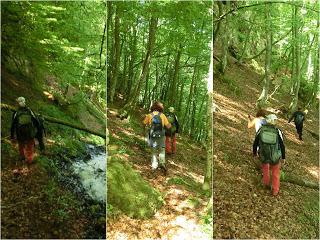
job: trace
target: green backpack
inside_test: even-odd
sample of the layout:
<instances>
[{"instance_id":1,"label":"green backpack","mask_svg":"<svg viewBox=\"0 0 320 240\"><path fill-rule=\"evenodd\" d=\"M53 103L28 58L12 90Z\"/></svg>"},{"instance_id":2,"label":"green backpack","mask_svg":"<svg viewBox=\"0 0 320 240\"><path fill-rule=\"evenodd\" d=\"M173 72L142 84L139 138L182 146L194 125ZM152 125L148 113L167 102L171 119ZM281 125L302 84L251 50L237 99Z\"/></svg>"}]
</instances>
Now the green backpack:
<instances>
[{"instance_id":1,"label":"green backpack","mask_svg":"<svg viewBox=\"0 0 320 240\"><path fill-rule=\"evenodd\" d=\"M176 131L175 119L175 115L170 113L168 115L167 113L167 118L169 123L171 124L171 128L169 130L171 134L174 134Z\"/></svg>"},{"instance_id":2,"label":"green backpack","mask_svg":"<svg viewBox=\"0 0 320 240\"><path fill-rule=\"evenodd\" d=\"M267 125L263 125L260 129L258 133L259 135L259 150L260 160L264 163L277 164L279 161L281 157L281 151L278 139L279 136L278 129L273 126Z\"/></svg>"},{"instance_id":3,"label":"green backpack","mask_svg":"<svg viewBox=\"0 0 320 240\"><path fill-rule=\"evenodd\" d=\"M303 122L304 118L304 116L303 115L299 113L299 114L296 115L295 122L297 124L301 124Z\"/></svg>"},{"instance_id":4,"label":"green backpack","mask_svg":"<svg viewBox=\"0 0 320 240\"><path fill-rule=\"evenodd\" d=\"M36 128L34 125L32 118L33 118L32 113L30 109L21 109L23 110L18 110L17 113L16 117L17 119L17 139L20 141L24 141L29 140L35 137L36 133Z\"/></svg>"}]
</instances>

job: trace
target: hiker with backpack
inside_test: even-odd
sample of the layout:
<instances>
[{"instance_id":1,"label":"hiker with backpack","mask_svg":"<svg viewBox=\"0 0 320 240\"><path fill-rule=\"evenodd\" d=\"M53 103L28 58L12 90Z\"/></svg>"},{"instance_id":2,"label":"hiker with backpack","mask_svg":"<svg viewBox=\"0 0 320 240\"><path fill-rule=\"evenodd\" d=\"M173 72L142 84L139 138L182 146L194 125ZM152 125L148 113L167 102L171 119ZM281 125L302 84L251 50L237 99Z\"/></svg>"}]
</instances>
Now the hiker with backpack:
<instances>
[{"instance_id":1,"label":"hiker with backpack","mask_svg":"<svg viewBox=\"0 0 320 240\"><path fill-rule=\"evenodd\" d=\"M152 148L151 164L152 170L154 171L158 168L158 164L166 173L167 170L165 164L165 128L170 128L171 124L169 123L167 117L163 113L164 108L161 102L155 102L151 107L151 113L147 114L143 122L146 127L148 127L148 133L147 137L148 145Z\"/></svg>"},{"instance_id":2,"label":"hiker with backpack","mask_svg":"<svg viewBox=\"0 0 320 240\"><path fill-rule=\"evenodd\" d=\"M289 124L294 118L294 120L295 126L300 140L302 140L302 133L303 127L303 123L305 119L305 114L302 110L300 106L297 111L294 112L288 121Z\"/></svg>"},{"instance_id":3,"label":"hiker with backpack","mask_svg":"<svg viewBox=\"0 0 320 240\"><path fill-rule=\"evenodd\" d=\"M169 111L166 115L166 116L168 120L171 125L171 127L170 129L166 129L166 152L168 154L172 154L176 153L176 134L178 133L179 129L179 124L177 118L177 117L174 113L174 109L173 107L169 107Z\"/></svg>"},{"instance_id":4,"label":"hiker with backpack","mask_svg":"<svg viewBox=\"0 0 320 240\"><path fill-rule=\"evenodd\" d=\"M26 102L24 97L18 97L16 100L18 105L18 109L14 113L12 118L11 133L11 138L12 144L18 142L20 160L26 160L28 164L32 163L34 155L35 138L37 133L40 129L39 128L39 122L35 114L30 108L26 106Z\"/></svg>"},{"instance_id":5,"label":"hiker with backpack","mask_svg":"<svg viewBox=\"0 0 320 240\"><path fill-rule=\"evenodd\" d=\"M275 121L277 118L275 114L271 114L266 117L267 124L263 125L259 130L256 135L253 145L253 154L255 157L259 146L259 158L262 164L262 169L263 177L262 181L264 186L269 187L270 181L269 169L271 168L272 175L271 186L273 196L277 196L279 192L280 186L280 169L281 167L280 158L285 159L285 148L283 140L283 136L281 130L275 127Z\"/></svg>"}]
</instances>

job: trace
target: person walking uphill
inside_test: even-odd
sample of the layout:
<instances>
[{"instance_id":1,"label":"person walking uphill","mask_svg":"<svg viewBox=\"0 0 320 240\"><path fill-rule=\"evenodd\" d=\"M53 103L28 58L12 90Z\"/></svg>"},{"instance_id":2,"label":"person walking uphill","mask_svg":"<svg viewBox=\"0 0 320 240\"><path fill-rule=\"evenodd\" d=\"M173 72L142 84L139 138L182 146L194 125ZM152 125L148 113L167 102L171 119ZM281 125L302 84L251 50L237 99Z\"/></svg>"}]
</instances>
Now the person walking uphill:
<instances>
[{"instance_id":1,"label":"person walking uphill","mask_svg":"<svg viewBox=\"0 0 320 240\"><path fill-rule=\"evenodd\" d=\"M159 102L154 102L151 108L151 113L147 114L143 122L145 126L149 128L147 139L148 139L148 143L152 150L151 163L152 170L154 171L158 168L158 164L166 173L165 160L165 128L171 128L171 125L166 117L163 113L163 105ZM157 156L159 156L159 160L158 162Z\"/></svg>"},{"instance_id":2,"label":"person walking uphill","mask_svg":"<svg viewBox=\"0 0 320 240\"><path fill-rule=\"evenodd\" d=\"M260 109L259 109L256 114L256 117L254 118L251 117L251 115L248 115L248 122L247 127L250 128L255 127L255 129L256 133L257 133L261 126L266 124L265 114L264 110Z\"/></svg>"},{"instance_id":3,"label":"person walking uphill","mask_svg":"<svg viewBox=\"0 0 320 240\"><path fill-rule=\"evenodd\" d=\"M303 124L305 118L305 114L300 107L299 107L297 111L294 112L288 121L289 124L294 118L294 121L298 135L300 140L302 140L302 136Z\"/></svg>"},{"instance_id":4,"label":"person walking uphill","mask_svg":"<svg viewBox=\"0 0 320 240\"><path fill-rule=\"evenodd\" d=\"M281 168L280 158L285 159L285 148L282 133L279 129L275 127L275 121L277 118L275 114L271 114L266 117L267 124L262 126L257 133L253 145L253 155L256 156L258 147L259 147L259 157L262 164L263 179L262 181L265 186L269 186L270 182L269 168L271 168L272 176L272 180L271 187L273 196L277 196L279 192L280 186L280 166Z\"/></svg>"},{"instance_id":5,"label":"person walking uphill","mask_svg":"<svg viewBox=\"0 0 320 240\"><path fill-rule=\"evenodd\" d=\"M24 97L20 97L16 99L18 106L17 111L13 113L11 128L11 140L13 143L18 142L19 150L20 160L26 160L29 164L33 162L34 154L35 138L36 134L40 129L39 123L34 113L31 109L26 106L26 102Z\"/></svg>"},{"instance_id":6,"label":"person walking uphill","mask_svg":"<svg viewBox=\"0 0 320 240\"><path fill-rule=\"evenodd\" d=\"M169 154L174 154L176 151L176 133L178 133L179 129L179 124L177 118L177 117L174 113L174 109L173 107L169 107L169 111L168 114L166 114L168 120L171 125L171 127L170 129L166 129L166 153Z\"/></svg>"}]
</instances>

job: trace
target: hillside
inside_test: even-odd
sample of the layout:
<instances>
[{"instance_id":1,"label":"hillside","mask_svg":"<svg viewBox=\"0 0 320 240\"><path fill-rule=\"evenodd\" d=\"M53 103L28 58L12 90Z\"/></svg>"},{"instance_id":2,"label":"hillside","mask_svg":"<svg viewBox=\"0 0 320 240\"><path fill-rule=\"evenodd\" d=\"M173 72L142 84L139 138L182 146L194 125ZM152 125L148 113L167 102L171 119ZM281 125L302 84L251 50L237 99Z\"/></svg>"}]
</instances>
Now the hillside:
<instances>
[{"instance_id":1,"label":"hillside","mask_svg":"<svg viewBox=\"0 0 320 240\"><path fill-rule=\"evenodd\" d=\"M214 129L215 140L214 145L214 234L214 238L319 238L319 223L318 219L319 209L319 191L289 183L281 182L279 195L275 198L271 196L270 190L263 188L261 181L261 172L255 168L255 160L252 154L252 145L255 134L255 129L247 129L247 114L254 116L256 112L255 103L260 94L262 87L258 84L262 78L251 66L235 64L234 58L230 58L230 63L226 70L225 78L217 74L215 79L214 100L217 106L215 114ZM268 111L277 114L278 118L277 125L284 133L284 141L286 148L286 164L281 168L284 173L310 181L319 182L319 158L318 154L319 144L319 122L318 109L312 109L308 112L304 126L303 141L298 140L294 124L288 124L288 118L280 110L289 105L289 95L282 93L276 92L270 102ZM273 91L272 85L269 91Z\"/></svg>"},{"instance_id":2,"label":"hillside","mask_svg":"<svg viewBox=\"0 0 320 240\"><path fill-rule=\"evenodd\" d=\"M104 211L103 205L94 201L88 202L88 198L84 197L83 189L79 185L74 192L74 186L80 183L76 181L71 168L72 164L90 154L87 148L88 143L96 145L103 144L103 140L80 131L61 125L45 122L46 134L46 151L41 153L37 142L34 163L30 165L18 160L19 155L17 145L13 145L10 141L10 129L12 112L2 109L1 116L1 213L1 238L21 238L26 239L37 238L41 239L52 238L86 238L91 237L98 238L103 237L105 230L105 218L100 218ZM24 96L28 105L35 113L53 117L69 122L103 131L104 125L103 116L86 101L80 102L75 106L68 107L63 101L52 98L53 94L59 91L57 84L52 81L44 86L23 76L11 73L2 66L1 73L1 103L15 106L15 99L20 96ZM90 113L89 110L95 114Z\"/></svg>"},{"instance_id":3,"label":"hillside","mask_svg":"<svg viewBox=\"0 0 320 240\"><path fill-rule=\"evenodd\" d=\"M150 150L145 141L142 121L146 112L140 109L132 112L129 119L120 120L117 116L121 106L117 105L113 105L108 107L108 128L110 132L110 143L108 147L109 156L114 159L122 160L129 164L147 183L160 192L164 200L164 204L156 213L153 217L146 219L138 219L129 217L114 206L110 206L108 201L108 222L107 235L108 239L118 239L121 237L129 239L211 239L212 229L212 219L209 213L206 212L208 201L208 197L201 187L203 180L203 175L205 170L206 156L206 150L188 137L183 135L178 135L177 146L177 153L173 155L166 155L166 158L168 171L166 175L160 170L154 173L151 172Z\"/></svg>"}]
</instances>

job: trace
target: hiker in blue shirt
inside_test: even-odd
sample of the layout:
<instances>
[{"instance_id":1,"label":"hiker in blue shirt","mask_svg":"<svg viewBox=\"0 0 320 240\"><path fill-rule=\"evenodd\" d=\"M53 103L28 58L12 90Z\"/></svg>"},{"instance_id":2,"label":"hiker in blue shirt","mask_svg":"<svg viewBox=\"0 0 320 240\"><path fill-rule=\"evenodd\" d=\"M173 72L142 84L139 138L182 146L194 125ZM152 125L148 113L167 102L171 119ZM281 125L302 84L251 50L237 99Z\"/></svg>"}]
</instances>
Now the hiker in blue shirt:
<instances>
[{"instance_id":1,"label":"hiker in blue shirt","mask_svg":"<svg viewBox=\"0 0 320 240\"><path fill-rule=\"evenodd\" d=\"M294 120L295 126L300 140L302 140L302 133L303 127L303 123L305 119L305 114L302 110L300 106L297 111L294 112L288 121L289 124L294 118Z\"/></svg>"}]
</instances>

